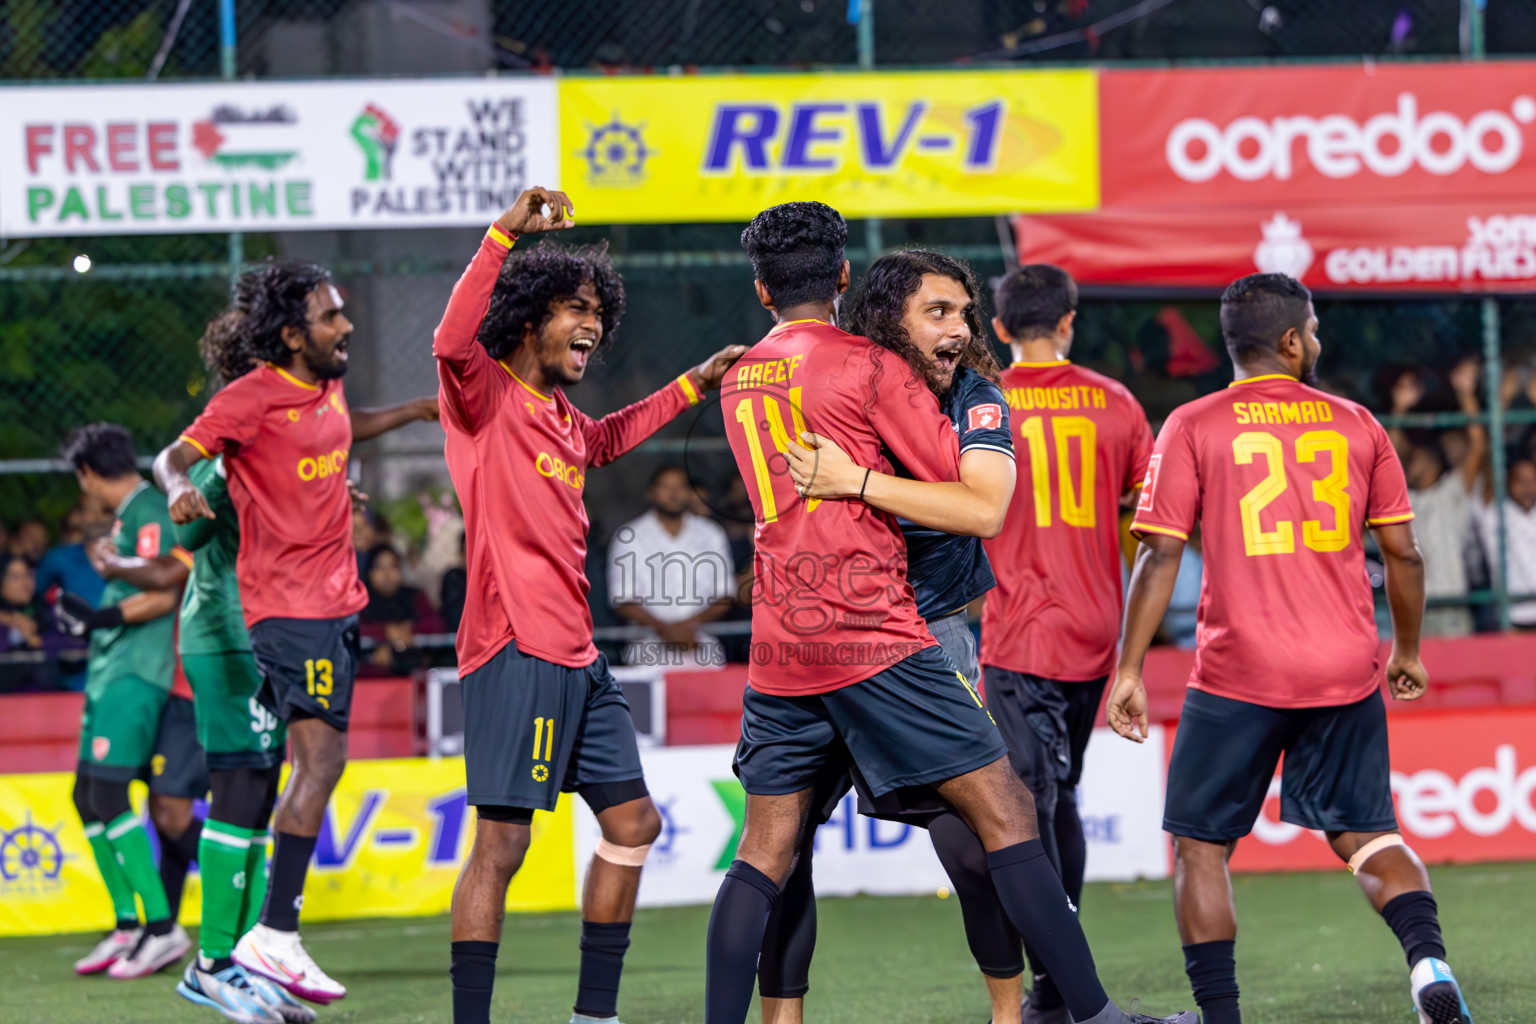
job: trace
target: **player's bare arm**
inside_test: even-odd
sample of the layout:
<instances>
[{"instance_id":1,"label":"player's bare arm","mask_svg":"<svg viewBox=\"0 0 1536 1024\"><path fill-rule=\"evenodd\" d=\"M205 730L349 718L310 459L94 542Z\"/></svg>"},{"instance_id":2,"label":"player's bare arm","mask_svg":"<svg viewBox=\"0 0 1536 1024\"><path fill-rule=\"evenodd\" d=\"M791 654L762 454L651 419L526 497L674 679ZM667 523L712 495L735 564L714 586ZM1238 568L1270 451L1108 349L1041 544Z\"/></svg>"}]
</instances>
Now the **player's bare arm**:
<instances>
[{"instance_id":1,"label":"player's bare arm","mask_svg":"<svg viewBox=\"0 0 1536 1024\"><path fill-rule=\"evenodd\" d=\"M395 406L367 409L351 409L349 416L354 443L370 440L407 424L418 421L437 422L440 416L437 396L429 396L412 400Z\"/></svg>"},{"instance_id":2,"label":"player's bare arm","mask_svg":"<svg viewBox=\"0 0 1536 1024\"><path fill-rule=\"evenodd\" d=\"M179 439L166 447L157 456L153 465L153 473L157 485L167 496L170 518L176 525L184 525L198 518L214 519L215 515L201 492L191 480L187 470L207 456L192 443Z\"/></svg>"},{"instance_id":3,"label":"player's bare arm","mask_svg":"<svg viewBox=\"0 0 1536 1024\"><path fill-rule=\"evenodd\" d=\"M926 482L868 470L855 464L843 449L829 438L809 432L802 434L803 446L791 445L787 454L796 488L803 497L818 499L862 499L868 504L932 529L954 534L992 538L1000 532L1014 488L1016 475L1014 460L1001 452L974 450L961 455L959 482Z\"/></svg>"},{"instance_id":4,"label":"player's bare arm","mask_svg":"<svg viewBox=\"0 0 1536 1024\"><path fill-rule=\"evenodd\" d=\"M184 554L168 554L149 558L118 555L111 538L101 538L87 549L93 567L105 580L120 579L143 591L160 590L178 590L186 581L190 571Z\"/></svg>"},{"instance_id":5,"label":"player's bare arm","mask_svg":"<svg viewBox=\"0 0 1536 1024\"><path fill-rule=\"evenodd\" d=\"M1132 574L1127 602L1124 633L1115 680L1107 702L1108 721L1115 733L1139 743L1148 735L1147 697L1142 677L1144 659L1171 600L1185 541L1169 535L1148 533L1143 535Z\"/></svg>"},{"instance_id":6,"label":"player's bare arm","mask_svg":"<svg viewBox=\"0 0 1536 1024\"><path fill-rule=\"evenodd\" d=\"M124 625L133 625L151 621L173 613L177 610L180 598L179 589L172 588L146 591L131 595L120 602L118 606L122 613Z\"/></svg>"},{"instance_id":7,"label":"player's bare arm","mask_svg":"<svg viewBox=\"0 0 1536 1024\"><path fill-rule=\"evenodd\" d=\"M1400 700L1415 700L1427 691L1428 675L1419 658L1419 643L1425 600L1423 560L1411 523L1405 522L1373 528L1373 535L1382 554L1385 570L1385 585L1393 629L1393 647L1386 671L1389 688L1394 698Z\"/></svg>"}]
</instances>

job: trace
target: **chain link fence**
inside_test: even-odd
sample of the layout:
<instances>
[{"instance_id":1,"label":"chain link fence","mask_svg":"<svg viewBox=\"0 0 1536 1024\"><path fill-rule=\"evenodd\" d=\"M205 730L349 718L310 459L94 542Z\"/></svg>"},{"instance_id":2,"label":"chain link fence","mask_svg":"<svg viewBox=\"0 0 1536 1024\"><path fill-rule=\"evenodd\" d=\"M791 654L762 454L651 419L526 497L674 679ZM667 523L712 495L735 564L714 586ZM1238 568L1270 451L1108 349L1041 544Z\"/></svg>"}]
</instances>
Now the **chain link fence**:
<instances>
[{"instance_id":1,"label":"chain link fence","mask_svg":"<svg viewBox=\"0 0 1536 1024\"><path fill-rule=\"evenodd\" d=\"M779 68L1354 57L1449 57L1473 48L1461 0L1138 0L582 0L233 0L233 48L222 48L220 0L0 0L0 83L51 81L303 77L588 69L643 72L702 67ZM146 456L173 438L207 398L195 340L225 302L232 264L279 252L320 260L335 270L358 326L348 387L354 406L390 404L435 390L429 337L479 232L462 229L418 230L0 240L0 523L35 517L55 525L77 496L73 482L52 460L70 426L104 418L128 425ZM641 397L718 347L759 336L768 323L751 296L751 272L736 243L742 224L621 227L576 233L578 241L607 237L626 279L630 310L617 344L574 396L585 409L599 415ZM1452 431L1464 425L1445 402L1444 377L1461 358L1483 351L1481 299L1330 302L1321 303L1331 384L1387 413L1392 367L1420 367L1431 384L1419 414ZM1090 295L1079 320L1078 360L1129 381L1154 417L1223 382L1223 357L1213 300L1164 302ZM594 557L617 525L643 510L643 483L661 463L695 457L722 491L732 470L720 450L718 413L698 424L684 416L643 452L589 477ZM425 423L359 448L363 478L410 541L422 540L430 520L417 496L446 490L439 432ZM856 274L881 247L914 241L942 246L969 258L984 277L1004 271L1013 257L992 219L851 224ZM1536 52L1536 5L1526 0L1487 0L1482 44L1491 56ZM1536 303L1500 301L1504 353L1523 382L1536 358ZM1503 440L1525 452L1527 427L1515 424ZM1522 386L1512 400L1515 420L1536 390Z\"/></svg>"}]
</instances>

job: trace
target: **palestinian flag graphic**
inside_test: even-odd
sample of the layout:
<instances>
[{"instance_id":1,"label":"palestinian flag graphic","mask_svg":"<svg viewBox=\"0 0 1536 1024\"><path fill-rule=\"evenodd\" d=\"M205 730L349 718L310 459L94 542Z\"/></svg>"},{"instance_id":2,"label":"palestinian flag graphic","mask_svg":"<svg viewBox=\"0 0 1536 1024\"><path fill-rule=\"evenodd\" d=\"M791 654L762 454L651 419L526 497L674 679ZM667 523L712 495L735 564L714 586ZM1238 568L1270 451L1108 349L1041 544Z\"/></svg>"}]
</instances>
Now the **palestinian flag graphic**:
<instances>
[{"instance_id":1,"label":"palestinian flag graphic","mask_svg":"<svg viewBox=\"0 0 1536 1024\"><path fill-rule=\"evenodd\" d=\"M208 160L230 169L254 167L272 171L278 170L298 156L300 148L297 115L280 103L267 110L246 111L227 105L216 107L208 119L193 122L193 146Z\"/></svg>"}]
</instances>

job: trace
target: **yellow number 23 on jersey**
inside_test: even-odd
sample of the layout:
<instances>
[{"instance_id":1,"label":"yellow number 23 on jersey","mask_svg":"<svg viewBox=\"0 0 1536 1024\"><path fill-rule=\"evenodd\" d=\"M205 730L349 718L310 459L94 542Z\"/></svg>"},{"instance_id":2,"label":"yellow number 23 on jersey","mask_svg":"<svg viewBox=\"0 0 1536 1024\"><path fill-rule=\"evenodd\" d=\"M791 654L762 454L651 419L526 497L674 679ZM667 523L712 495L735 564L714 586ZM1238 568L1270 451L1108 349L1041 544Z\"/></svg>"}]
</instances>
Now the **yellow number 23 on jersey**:
<instances>
[{"instance_id":1,"label":"yellow number 23 on jersey","mask_svg":"<svg viewBox=\"0 0 1536 1024\"><path fill-rule=\"evenodd\" d=\"M1247 431L1234 438L1233 449L1236 464L1249 465L1262 456L1268 469L1266 477L1244 495L1239 503L1246 554L1250 556L1295 553L1294 523L1287 520L1277 521L1272 530L1264 531L1260 517L1262 510L1282 494L1288 486L1284 462L1285 446L1280 438L1268 432ZM1330 457L1331 470L1326 477L1312 482L1312 500L1333 507L1333 525L1325 529L1322 519L1303 520L1302 539L1306 547L1318 552L1334 552L1342 550L1350 543L1351 499L1349 493L1348 440L1335 430L1308 431L1295 440L1295 458L1298 463L1314 463L1322 453Z\"/></svg>"}]
</instances>

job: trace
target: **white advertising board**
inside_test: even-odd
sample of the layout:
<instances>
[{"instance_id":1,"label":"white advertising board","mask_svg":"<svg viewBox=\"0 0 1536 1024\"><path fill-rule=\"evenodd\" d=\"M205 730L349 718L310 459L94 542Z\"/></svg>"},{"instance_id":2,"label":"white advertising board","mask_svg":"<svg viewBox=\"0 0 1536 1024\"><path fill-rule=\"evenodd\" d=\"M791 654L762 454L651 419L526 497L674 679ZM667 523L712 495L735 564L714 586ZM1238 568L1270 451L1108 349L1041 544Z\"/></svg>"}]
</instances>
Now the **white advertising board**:
<instances>
[{"instance_id":1,"label":"white advertising board","mask_svg":"<svg viewBox=\"0 0 1536 1024\"><path fill-rule=\"evenodd\" d=\"M710 903L735 852L746 799L731 769L734 746L722 745L641 750L648 787L663 817L663 829L644 867L638 901L641 906ZM1155 726L1145 744L1132 744L1103 729L1095 730L1078 799L1088 838L1088 878L1092 881L1166 877L1169 871L1168 846L1161 830L1164 768L1163 729ZM858 816L850 794L816 836L814 871L816 890L822 896L931 894L949 884L924 829ZM600 834L595 817L577 797L574 804L578 891Z\"/></svg>"},{"instance_id":2,"label":"white advertising board","mask_svg":"<svg viewBox=\"0 0 1536 1024\"><path fill-rule=\"evenodd\" d=\"M529 184L555 185L558 173L557 85L543 78L456 79L18 87L0 88L0 237L469 225L487 225Z\"/></svg>"}]
</instances>

